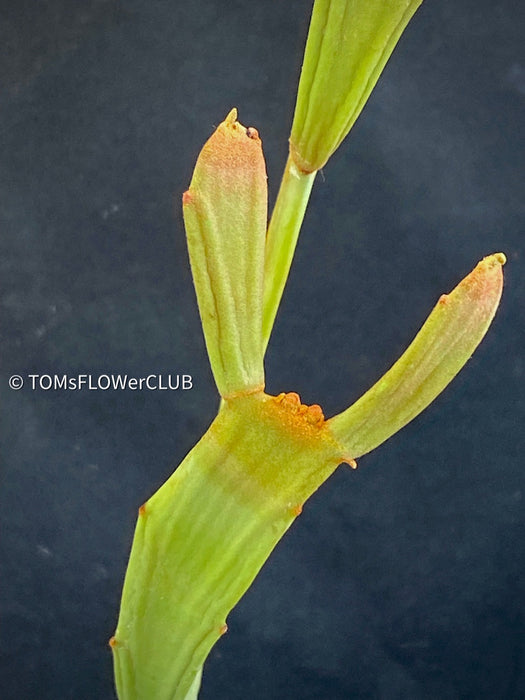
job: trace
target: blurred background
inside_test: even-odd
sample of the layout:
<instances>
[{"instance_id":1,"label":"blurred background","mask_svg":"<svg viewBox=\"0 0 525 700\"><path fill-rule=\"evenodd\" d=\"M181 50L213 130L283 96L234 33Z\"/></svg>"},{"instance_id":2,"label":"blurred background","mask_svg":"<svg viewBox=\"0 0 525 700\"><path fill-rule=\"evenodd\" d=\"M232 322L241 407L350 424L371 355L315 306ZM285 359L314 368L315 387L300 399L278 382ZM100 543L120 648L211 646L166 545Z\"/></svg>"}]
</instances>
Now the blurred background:
<instances>
[{"instance_id":1,"label":"blurred background","mask_svg":"<svg viewBox=\"0 0 525 700\"><path fill-rule=\"evenodd\" d=\"M449 291L485 255L502 249L508 257L503 303L489 334L463 372L424 414L360 463L356 473L342 466L311 500L228 621L230 632L213 649L205 668L201 699L512 700L525 697L524 401L523 136L525 88L524 6L512 0L426 0L407 30L348 140L319 176L266 362L268 392L297 391L306 403L319 402L328 416L348 406L394 362L411 340L441 293ZM213 420L218 401L203 342L185 245L180 203L201 145L234 105L242 123L259 128L266 154L271 202L275 197L284 161L311 2L92 0L4 0L0 3L1 529L1 687L4 700L114 700L112 665L107 642L116 624L120 594L138 506L160 486ZM187 391L52 391L8 388L9 376L35 374L192 374L193 388Z\"/></svg>"}]
</instances>

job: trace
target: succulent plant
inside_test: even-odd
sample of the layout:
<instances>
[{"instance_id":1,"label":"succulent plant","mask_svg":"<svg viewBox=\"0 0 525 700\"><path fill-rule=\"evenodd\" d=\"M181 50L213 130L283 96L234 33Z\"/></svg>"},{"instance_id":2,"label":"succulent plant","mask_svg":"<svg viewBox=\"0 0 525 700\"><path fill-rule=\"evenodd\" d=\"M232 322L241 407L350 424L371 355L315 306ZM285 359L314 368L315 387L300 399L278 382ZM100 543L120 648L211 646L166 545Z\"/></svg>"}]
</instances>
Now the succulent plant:
<instances>
[{"instance_id":1,"label":"succulent plant","mask_svg":"<svg viewBox=\"0 0 525 700\"><path fill-rule=\"evenodd\" d=\"M183 209L192 271L208 354L222 403L211 427L164 485L140 509L123 592L118 627L110 642L114 654L116 686L120 700L190 700L197 697L203 664L212 646L227 630L226 619L308 499L342 462L356 468L356 459L378 446L419 414L444 389L470 357L489 327L501 297L503 253L487 256L448 294L443 294L413 342L386 374L351 407L326 420L320 405L304 405L294 391L272 396L265 393L264 356L316 171L323 167L353 125L406 24L420 4L420 0L315 0L290 140L290 154L271 221L267 228L266 169L258 130L240 125L234 108L205 144L199 156L188 191L183 196Z\"/></svg>"}]
</instances>

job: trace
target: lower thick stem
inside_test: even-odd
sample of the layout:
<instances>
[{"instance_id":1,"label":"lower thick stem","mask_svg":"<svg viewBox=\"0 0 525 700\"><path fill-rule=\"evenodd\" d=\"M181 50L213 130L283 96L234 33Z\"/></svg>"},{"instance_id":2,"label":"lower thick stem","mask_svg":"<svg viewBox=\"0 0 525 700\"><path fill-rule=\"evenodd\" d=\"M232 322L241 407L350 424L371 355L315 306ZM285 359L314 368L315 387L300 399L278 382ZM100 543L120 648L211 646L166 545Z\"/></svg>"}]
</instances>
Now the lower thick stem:
<instances>
[{"instance_id":1,"label":"lower thick stem","mask_svg":"<svg viewBox=\"0 0 525 700\"><path fill-rule=\"evenodd\" d=\"M334 470L341 459L341 451L322 419L317 421L315 412L300 411L298 406L260 393L226 402L209 430L172 476L140 510L123 592L119 622L111 645L114 653L116 685L120 700L185 700L196 695L200 670L212 646L226 630L226 616L247 589L277 543L300 512L304 502Z\"/></svg>"}]
</instances>

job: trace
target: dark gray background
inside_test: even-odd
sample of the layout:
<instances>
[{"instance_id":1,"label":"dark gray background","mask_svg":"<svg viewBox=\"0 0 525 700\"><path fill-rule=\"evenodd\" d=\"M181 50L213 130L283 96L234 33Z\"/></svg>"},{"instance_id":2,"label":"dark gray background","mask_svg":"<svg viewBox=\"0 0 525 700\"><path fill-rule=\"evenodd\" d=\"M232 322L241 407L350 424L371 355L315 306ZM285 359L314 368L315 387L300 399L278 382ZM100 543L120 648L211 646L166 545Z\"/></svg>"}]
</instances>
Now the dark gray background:
<instances>
[{"instance_id":1,"label":"dark gray background","mask_svg":"<svg viewBox=\"0 0 525 700\"><path fill-rule=\"evenodd\" d=\"M266 363L268 391L295 390L333 415L359 396L402 352L442 292L449 291L484 255L502 249L508 257L503 303L490 333L463 373L424 415L361 462L357 473L341 467L312 500L229 620L230 632L210 654L202 689L202 699L516 699L525 697L523 406L524 275L522 254L524 93L523 5L513 0L427 0L411 24L351 136L319 177ZM0 4L0 139L2 487L1 694L7 700L113 699L111 660L106 644L113 630L137 508L166 478L208 426L218 405L207 361L190 277L179 202L201 145L233 105L238 107L241 121L260 130L267 158L271 199L275 194L283 162L311 2L92 0L4 0ZM13 373L191 373L195 387L189 392L11 392L6 379Z\"/></svg>"}]
</instances>

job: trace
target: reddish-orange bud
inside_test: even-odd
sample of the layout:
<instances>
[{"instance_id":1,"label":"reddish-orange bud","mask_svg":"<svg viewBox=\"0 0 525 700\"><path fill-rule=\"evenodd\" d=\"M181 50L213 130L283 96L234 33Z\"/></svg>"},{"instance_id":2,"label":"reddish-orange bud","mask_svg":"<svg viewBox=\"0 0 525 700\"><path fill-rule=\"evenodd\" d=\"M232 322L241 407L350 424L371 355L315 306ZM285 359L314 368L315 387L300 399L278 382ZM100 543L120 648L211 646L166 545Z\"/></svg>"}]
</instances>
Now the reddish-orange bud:
<instances>
[{"instance_id":1,"label":"reddish-orange bud","mask_svg":"<svg viewBox=\"0 0 525 700\"><path fill-rule=\"evenodd\" d=\"M266 173L264 160L262 156L262 147L258 132L254 127L245 127L237 121L237 111L234 107L205 144L199 156L198 163L198 168L213 170L213 177L221 179L221 185L229 188L233 187L237 191L239 180L247 176L252 180L255 175L266 181ZM192 181L190 188L190 196L198 184Z\"/></svg>"}]
</instances>

